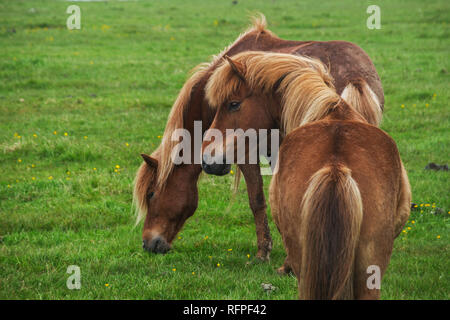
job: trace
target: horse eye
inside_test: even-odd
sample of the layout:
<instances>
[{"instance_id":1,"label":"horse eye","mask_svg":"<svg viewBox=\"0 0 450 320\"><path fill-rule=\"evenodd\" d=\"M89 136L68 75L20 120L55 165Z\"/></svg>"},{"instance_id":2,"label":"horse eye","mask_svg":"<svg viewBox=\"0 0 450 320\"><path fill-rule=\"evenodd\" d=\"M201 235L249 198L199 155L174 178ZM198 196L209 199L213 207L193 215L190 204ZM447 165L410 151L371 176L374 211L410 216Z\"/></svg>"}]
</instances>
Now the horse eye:
<instances>
[{"instance_id":1,"label":"horse eye","mask_svg":"<svg viewBox=\"0 0 450 320\"><path fill-rule=\"evenodd\" d=\"M150 192L147 197L148 197L148 201L149 200L153 197L154 193L155 192Z\"/></svg>"},{"instance_id":2,"label":"horse eye","mask_svg":"<svg viewBox=\"0 0 450 320\"><path fill-rule=\"evenodd\" d=\"M241 103L237 101L233 101L229 103L228 107L228 111L230 111L230 112L239 110L240 108Z\"/></svg>"}]
</instances>

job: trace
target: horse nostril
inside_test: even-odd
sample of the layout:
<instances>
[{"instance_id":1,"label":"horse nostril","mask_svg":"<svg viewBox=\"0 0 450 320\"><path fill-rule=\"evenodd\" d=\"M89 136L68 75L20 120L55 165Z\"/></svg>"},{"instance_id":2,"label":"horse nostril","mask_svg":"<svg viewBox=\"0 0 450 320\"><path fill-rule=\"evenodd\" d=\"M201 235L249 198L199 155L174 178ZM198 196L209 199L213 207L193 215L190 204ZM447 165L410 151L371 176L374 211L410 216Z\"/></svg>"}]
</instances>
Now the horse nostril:
<instances>
[{"instance_id":1,"label":"horse nostril","mask_svg":"<svg viewBox=\"0 0 450 320\"><path fill-rule=\"evenodd\" d=\"M159 244L161 243L161 239L160 238L156 238L153 242L152 240L152 251L157 252Z\"/></svg>"}]
</instances>

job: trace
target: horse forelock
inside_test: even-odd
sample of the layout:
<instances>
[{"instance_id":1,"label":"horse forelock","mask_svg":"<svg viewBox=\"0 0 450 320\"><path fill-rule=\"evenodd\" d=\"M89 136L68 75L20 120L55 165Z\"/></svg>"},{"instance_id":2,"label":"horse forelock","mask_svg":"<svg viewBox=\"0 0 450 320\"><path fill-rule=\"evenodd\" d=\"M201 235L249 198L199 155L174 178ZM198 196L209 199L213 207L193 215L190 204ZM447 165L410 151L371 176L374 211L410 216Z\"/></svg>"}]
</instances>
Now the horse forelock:
<instances>
[{"instance_id":1,"label":"horse forelock","mask_svg":"<svg viewBox=\"0 0 450 320\"><path fill-rule=\"evenodd\" d=\"M149 193L151 187L154 186L156 175L156 170L147 165L144 161L139 168L136 175L134 182L133 199L133 203L135 208L136 214L136 225L145 218L148 208L148 202L147 197Z\"/></svg>"}]
</instances>

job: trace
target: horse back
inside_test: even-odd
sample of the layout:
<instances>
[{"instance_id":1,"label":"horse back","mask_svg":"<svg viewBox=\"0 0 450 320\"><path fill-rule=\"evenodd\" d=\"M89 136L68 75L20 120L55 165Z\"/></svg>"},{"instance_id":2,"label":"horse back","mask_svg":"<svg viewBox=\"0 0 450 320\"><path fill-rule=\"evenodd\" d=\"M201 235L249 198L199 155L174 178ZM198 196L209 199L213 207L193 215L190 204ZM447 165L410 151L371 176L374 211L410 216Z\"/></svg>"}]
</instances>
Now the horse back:
<instances>
[{"instance_id":1,"label":"horse back","mask_svg":"<svg viewBox=\"0 0 450 320\"><path fill-rule=\"evenodd\" d=\"M292 41L287 41L283 47L280 43L278 48L274 50L283 53L297 54L320 59L326 65L330 68L330 72L335 81L334 84L338 93L341 94L349 83L357 83L362 80L365 81L378 98L382 109L384 105L384 95L380 78L372 61L365 51L360 47L353 43L345 41L300 41L296 43Z\"/></svg>"},{"instance_id":2,"label":"horse back","mask_svg":"<svg viewBox=\"0 0 450 320\"><path fill-rule=\"evenodd\" d=\"M282 189L280 203L289 203L290 208L284 208L294 216L296 208L300 208L302 197L306 190L311 176L323 167L332 164L340 164L350 169L352 177L357 183L360 190L364 211L364 215L361 232L368 237L383 234L389 236L393 234L393 221L398 202L402 172L402 165L396 144L387 134L377 127L365 123L354 121L322 120L300 127L288 134L284 140L279 152L277 180L284 183L278 184Z\"/></svg>"}]
</instances>

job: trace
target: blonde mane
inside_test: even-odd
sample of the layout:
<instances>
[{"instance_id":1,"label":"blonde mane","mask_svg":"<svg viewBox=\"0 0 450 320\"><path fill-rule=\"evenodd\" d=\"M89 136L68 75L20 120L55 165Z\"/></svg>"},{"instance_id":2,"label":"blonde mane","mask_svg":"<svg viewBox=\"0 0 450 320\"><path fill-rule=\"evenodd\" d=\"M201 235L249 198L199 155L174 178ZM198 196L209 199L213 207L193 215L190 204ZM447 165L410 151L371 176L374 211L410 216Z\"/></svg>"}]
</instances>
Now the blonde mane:
<instances>
[{"instance_id":1,"label":"blonde mane","mask_svg":"<svg viewBox=\"0 0 450 320\"><path fill-rule=\"evenodd\" d=\"M194 68L191 72L191 76L186 82L180 92L170 112L161 144L156 151L159 157L158 159L157 188L163 188L174 166L171 156L172 152L179 142L171 139L172 133L179 128L184 128L184 116L188 109L192 91L196 84L214 67L221 62L223 56L227 52L244 37L250 33L255 32L259 34L263 31L273 36L275 35L266 29L267 25L265 15L259 14L252 18L252 26L243 33L231 44L225 48L222 52L217 55L212 57L211 62L207 63L203 63Z\"/></svg>"},{"instance_id":2,"label":"blonde mane","mask_svg":"<svg viewBox=\"0 0 450 320\"><path fill-rule=\"evenodd\" d=\"M247 51L231 57L236 64L241 66L246 86L252 91L266 95L275 92L280 93L282 98L281 105L281 127L285 134L300 126L312 121L316 121L323 118L331 108L339 103L342 98L336 93L332 78L327 67L319 60L298 55L253 51ZM207 100L213 108L217 108L235 93L243 82L236 74L227 61L223 61L210 77L205 88Z\"/></svg>"}]
</instances>

